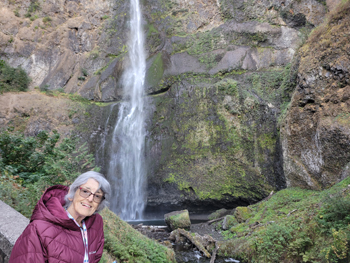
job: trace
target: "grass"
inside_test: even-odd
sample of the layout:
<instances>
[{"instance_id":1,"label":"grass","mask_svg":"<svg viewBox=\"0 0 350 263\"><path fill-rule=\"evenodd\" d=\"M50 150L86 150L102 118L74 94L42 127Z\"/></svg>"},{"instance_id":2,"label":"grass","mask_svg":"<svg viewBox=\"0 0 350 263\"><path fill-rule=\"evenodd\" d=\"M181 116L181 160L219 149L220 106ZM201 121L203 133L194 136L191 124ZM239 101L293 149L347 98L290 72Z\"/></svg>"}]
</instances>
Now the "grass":
<instances>
[{"instance_id":1,"label":"grass","mask_svg":"<svg viewBox=\"0 0 350 263\"><path fill-rule=\"evenodd\" d=\"M341 182L326 190L318 192L299 188L290 188L279 191L268 200L250 206L253 212L252 216L248 221L234 226L228 231L222 232L227 240L221 244L219 253L224 256L232 256L250 262L350 262L350 250L348 245L350 240L350 187L350 177Z\"/></svg>"},{"instance_id":2,"label":"grass","mask_svg":"<svg viewBox=\"0 0 350 263\"><path fill-rule=\"evenodd\" d=\"M105 249L108 250L110 255L119 262L126 262L133 263L131 262L144 263L165 263L176 262L174 251L160 244L156 241L148 238L132 228L129 224L123 221L108 209L104 209L101 214L104 221L105 245Z\"/></svg>"}]
</instances>

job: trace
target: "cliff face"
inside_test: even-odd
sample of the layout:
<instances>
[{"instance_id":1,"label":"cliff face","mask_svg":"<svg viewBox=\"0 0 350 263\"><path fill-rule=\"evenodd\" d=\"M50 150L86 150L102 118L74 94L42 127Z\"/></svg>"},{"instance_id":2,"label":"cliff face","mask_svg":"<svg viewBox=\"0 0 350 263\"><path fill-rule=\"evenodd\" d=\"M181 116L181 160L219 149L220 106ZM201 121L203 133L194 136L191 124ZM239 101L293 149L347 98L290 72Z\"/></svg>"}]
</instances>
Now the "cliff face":
<instances>
[{"instance_id":1,"label":"cliff face","mask_svg":"<svg viewBox=\"0 0 350 263\"><path fill-rule=\"evenodd\" d=\"M350 128L349 124L350 100L350 81L349 77L350 65L349 54L350 48L349 39L350 3L346 2L335 9L331 12L327 21L314 31L307 42L300 51L300 66L298 70L298 77L297 86L282 129L284 156L284 168L287 180L287 186L299 186L314 189L323 189L349 176L350 146Z\"/></svg>"},{"instance_id":2,"label":"cliff face","mask_svg":"<svg viewBox=\"0 0 350 263\"><path fill-rule=\"evenodd\" d=\"M280 189L286 187L278 126L278 119L288 103L295 87L296 73L299 61L296 53L304 38L304 33L321 22L326 12L324 4L314 1L303 3L293 2L285 3L262 1L258 3L254 1L163 1L161 6L158 1L146 1L145 9L148 21L153 25L152 32L148 34L148 44L154 36L161 40L149 60L149 69L146 84L152 95L153 117L148 124L149 136L149 148L148 153L151 160L149 179L148 211L156 210L164 204L171 210L185 205L193 211L199 208L210 209L225 206L229 207L248 204L264 197L273 189Z\"/></svg>"},{"instance_id":3,"label":"cliff face","mask_svg":"<svg viewBox=\"0 0 350 263\"><path fill-rule=\"evenodd\" d=\"M342 133L346 117L340 107L347 104L343 98L347 93L343 83L336 89L322 89L327 84L318 84L332 78L321 75L319 66L323 67L322 74L330 74L346 83L346 65L333 62L333 44L328 44L328 52L318 55L329 64L318 64L312 54L314 45L309 42L298 52L309 31L323 22L329 3L314 0L302 1L284 1L172 0L142 0L148 57L147 64L146 90L149 96L149 119L147 123L147 156L149 161L148 184L148 211L158 210L163 205L169 209L202 207L206 209L248 204L264 197L272 190L295 185L314 187L324 186L340 178L339 173L349 157L344 153L334 179L334 167L328 167L326 158L337 147L347 147L346 132ZM107 102L121 100L122 89L119 79L128 62L126 58L127 46L129 1L94 0L58 1L17 1L0 2L0 59L6 60L13 66L22 66L32 79L31 87L77 93L90 100ZM96 151L99 164L105 169L108 149L101 149L101 143L110 136L110 123L106 123L111 108L105 106L104 110L89 110L95 115L91 124L89 118L81 119L88 128L84 130L85 138L90 142L92 150ZM315 118L316 106L327 103L330 119ZM333 142L324 147L327 154L319 152L321 130L327 130L322 141ZM344 146L337 144L338 133L344 135ZM321 165L306 167L305 163L312 164L321 163L327 172L320 173ZM310 179L306 182L303 178L318 177L324 181ZM339 96L339 103L333 103L333 96ZM280 132L278 123L281 119L284 125ZM320 96L329 98L327 102L314 96ZM298 79L298 87L289 104ZM70 130L76 130L78 126L74 124ZM318 35L313 41L318 43ZM280 144L280 134L284 138ZM9 124L7 118L3 125ZM338 70L338 64L344 66Z\"/></svg>"},{"instance_id":4,"label":"cliff face","mask_svg":"<svg viewBox=\"0 0 350 263\"><path fill-rule=\"evenodd\" d=\"M123 29L118 32L118 26L124 27L128 11L127 6L123 1L69 1L61 0L57 1L22 0L18 1L1 1L0 6L1 19L0 34L0 50L1 58L9 62L11 66L22 66L32 79L31 88L38 87L51 90L62 89L68 93L77 93L89 99L108 101L121 96L116 89L116 81L118 72L110 72L107 76L100 73L113 61L125 52L126 33Z\"/></svg>"}]
</instances>

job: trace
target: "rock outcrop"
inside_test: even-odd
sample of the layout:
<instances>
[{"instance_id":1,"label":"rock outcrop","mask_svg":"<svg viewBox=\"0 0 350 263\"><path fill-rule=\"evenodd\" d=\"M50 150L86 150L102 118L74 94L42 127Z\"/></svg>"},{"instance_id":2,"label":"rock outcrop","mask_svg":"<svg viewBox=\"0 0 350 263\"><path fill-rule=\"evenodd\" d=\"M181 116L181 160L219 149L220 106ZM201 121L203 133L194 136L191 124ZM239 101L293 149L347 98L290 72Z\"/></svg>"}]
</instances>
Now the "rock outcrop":
<instances>
[{"instance_id":1,"label":"rock outcrop","mask_svg":"<svg viewBox=\"0 0 350 263\"><path fill-rule=\"evenodd\" d=\"M297 87L290 105L282 130L283 139L284 169L286 177L287 186L297 186L312 189L323 189L349 176L350 150L350 85L349 34L343 32L349 32L350 10L350 4L348 2L332 10L326 23L323 24L312 33L309 39L300 51L300 66L298 72Z\"/></svg>"},{"instance_id":2,"label":"rock outcrop","mask_svg":"<svg viewBox=\"0 0 350 263\"><path fill-rule=\"evenodd\" d=\"M162 50L149 59L147 86L153 96L151 99L153 115L148 125L149 135L148 157L152 160L149 173L148 202L147 211L152 212L162 207L171 211L185 207L191 211L206 210L214 210L224 207L230 208L255 202L266 196L273 189L281 189L286 187L283 169L282 152L279 135L278 120L282 110L289 101L294 88L293 84L298 66L297 51L303 40L303 34L313 27L321 23L326 12L325 6L316 1L309 1L305 3L287 3L283 5L277 2L263 1L251 3L240 1L190 1L167 1L162 5L156 1L148 1L153 3L144 7L147 14L161 9L163 16L156 13L147 16L149 22L154 25L153 36L158 34L163 44ZM196 10L203 16L211 19L205 24L201 24L201 18L191 13ZM197 25L196 31L192 28Z\"/></svg>"}]
</instances>

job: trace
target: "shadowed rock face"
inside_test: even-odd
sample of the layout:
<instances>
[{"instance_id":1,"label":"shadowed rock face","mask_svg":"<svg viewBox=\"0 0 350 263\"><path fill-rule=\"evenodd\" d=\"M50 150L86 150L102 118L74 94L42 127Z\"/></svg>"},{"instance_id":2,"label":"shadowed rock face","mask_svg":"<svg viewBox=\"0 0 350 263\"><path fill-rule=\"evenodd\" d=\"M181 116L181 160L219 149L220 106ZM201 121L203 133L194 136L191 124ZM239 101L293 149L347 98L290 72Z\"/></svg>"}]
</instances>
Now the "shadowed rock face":
<instances>
[{"instance_id":1,"label":"shadowed rock face","mask_svg":"<svg viewBox=\"0 0 350 263\"><path fill-rule=\"evenodd\" d=\"M349 77L350 65L349 56L344 53L349 47L349 37L341 33L349 31L349 17L350 11L349 4L341 8L332 11L329 22L316 30L301 50L301 60L298 75L298 84L282 129L284 158L284 169L288 186L298 186L313 189L320 189L325 188L343 179L349 175L350 149L350 125L349 121L350 101L350 81Z\"/></svg>"}]
</instances>

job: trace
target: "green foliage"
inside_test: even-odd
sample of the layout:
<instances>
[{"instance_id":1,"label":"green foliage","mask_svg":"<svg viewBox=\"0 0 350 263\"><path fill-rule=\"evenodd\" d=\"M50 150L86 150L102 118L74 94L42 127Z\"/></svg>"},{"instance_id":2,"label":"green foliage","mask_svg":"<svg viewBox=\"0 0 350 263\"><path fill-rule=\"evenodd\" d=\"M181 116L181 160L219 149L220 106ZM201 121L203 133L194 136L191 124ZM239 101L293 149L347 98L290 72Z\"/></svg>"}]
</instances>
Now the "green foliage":
<instances>
[{"instance_id":1,"label":"green foliage","mask_svg":"<svg viewBox=\"0 0 350 263\"><path fill-rule=\"evenodd\" d=\"M34 183L43 178L52 184L59 184L73 181L75 177L84 170L91 168L93 164L93 159L91 155L87 154L86 145L84 144L77 148L77 137L65 138L57 146L60 136L55 130L50 136L46 131L40 131L36 137L26 137L21 133L5 131L0 134L0 143L1 169L9 171L12 174L16 174L25 184Z\"/></svg>"},{"instance_id":2,"label":"green foliage","mask_svg":"<svg viewBox=\"0 0 350 263\"><path fill-rule=\"evenodd\" d=\"M223 80L222 80L215 85L219 90L224 92L228 95L234 96L238 96L238 94L237 81L230 79L225 79Z\"/></svg>"},{"instance_id":3,"label":"green foliage","mask_svg":"<svg viewBox=\"0 0 350 263\"><path fill-rule=\"evenodd\" d=\"M52 21L51 17L47 16L42 19L43 23L48 24Z\"/></svg>"},{"instance_id":4,"label":"green foliage","mask_svg":"<svg viewBox=\"0 0 350 263\"><path fill-rule=\"evenodd\" d=\"M341 194L337 194L331 197L329 195L325 198L323 206L321 210L317 219L318 223L323 227L323 230L330 234L333 229L338 230L343 229L347 229L350 223L350 197L346 196L345 197Z\"/></svg>"},{"instance_id":5,"label":"green foliage","mask_svg":"<svg viewBox=\"0 0 350 263\"><path fill-rule=\"evenodd\" d=\"M14 13L16 17L20 17L19 11L18 8L14 10Z\"/></svg>"},{"instance_id":6,"label":"green foliage","mask_svg":"<svg viewBox=\"0 0 350 263\"><path fill-rule=\"evenodd\" d=\"M10 67L5 61L1 60L0 61L0 95L4 92L15 91L26 91L28 88L30 80L26 73L21 67L15 68Z\"/></svg>"},{"instance_id":7,"label":"green foliage","mask_svg":"<svg viewBox=\"0 0 350 263\"><path fill-rule=\"evenodd\" d=\"M41 9L40 3L36 0L32 0L29 7L28 6L27 14L26 12L25 17L30 18L31 18L32 14L36 12L36 11L40 11Z\"/></svg>"},{"instance_id":8,"label":"green foliage","mask_svg":"<svg viewBox=\"0 0 350 263\"><path fill-rule=\"evenodd\" d=\"M281 262L280 258L281 258L286 247L288 247L293 238L293 234L296 230L295 225L271 224L261 231L255 242L256 248L256 252L259 262Z\"/></svg>"},{"instance_id":9,"label":"green foliage","mask_svg":"<svg viewBox=\"0 0 350 263\"><path fill-rule=\"evenodd\" d=\"M269 263L274 262L318 262L322 263L335 262L343 263L350 262L350 227L349 223L350 205L350 195L348 187L350 180L350 176L338 184L329 189L320 192L295 188L290 188L279 191L268 200L250 206L253 215L249 220L234 226L228 231L224 231L223 235L228 241L221 245L220 255L231 256L249 262Z\"/></svg>"},{"instance_id":10,"label":"green foliage","mask_svg":"<svg viewBox=\"0 0 350 263\"><path fill-rule=\"evenodd\" d=\"M73 94L69 93L67 97L71 100L76 102L85 103L89 103L90 101L88 99L81 96L77 94Z\"/></svg>"},{"instance_id":11,"label":"green foliage","mask_svg":"<svg viewBox=\"0 0 350 263\"><path fill-rule=\"evenodd\" d=\"M69 184L81 173L92 169L94 165L94 160L92 155L88 154L86 145L84 144L78 147L78 139L75 137L65 138L59 143L60 136L55 130L50 136L46 131L42 131L35 137L25 137L22 133L7 131L0 132L0 173L2 177L0 188L1 193L0 198L26 216L29 217L35 204L40 197L43 190L49 186L57 184Z\"/></svg>"},{"instance_id":12,"label":"green foliage","mask_svg":"<svg viewBox=\"0 0 350 263\"><path fill-rule=\"evenodd\" d=\"M38 17L38 15L33 15L35 16L31 16L30 19L32 21L36 20Z\"/></svg>"},{"instance_id":13,"label":"green foliage","mask_svg":"<svg viewBox=\"0 0 350 263\"><path fill-rule=\"evenodd\" d=\"M48 92L50 87L50 85L46 84L42 86L40 86L40 91L44 92Z\"/></svg>"},{"instance_id":14,"label":"green foliage","mask_svg":"<svg viewBox=\"0 0 350 263\"><path fill-rule=\"evenodd\" d=\"M83 68L82 67L81 71L84 77L87 77L89 75L87 69Z\"/></svg>"},{"instance_id":15,"label":"green foliage","mask_svg":"<svg viewBox=\"0 0 350 263\"><path fill-rule=\"evenodd\" d=\"M123 221L113 213L105 208L101 214L104 220L105 247L111 254L114 257L120 262L139 263L168 263L175 262L174 253L173 251L160 244L153 240L147 238L137 231L133 229L130 225Z\"/></svg>"},{"instance_id":16,"label":"green foliage","mask_svg":"<svg viewBox=\"0 0 350 263\"><path fill-rule=\"evenodd\" d=\"M246 38L248 41L252 42L252 46L258 46L258 44L265 42L268 38L267 39L267 34L259 31L255 33L249 33L247 32L241 33L242 37Z\"/></svg>"}]
</instances>

